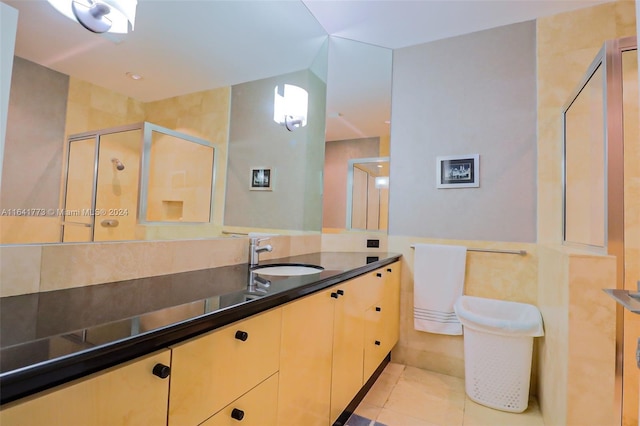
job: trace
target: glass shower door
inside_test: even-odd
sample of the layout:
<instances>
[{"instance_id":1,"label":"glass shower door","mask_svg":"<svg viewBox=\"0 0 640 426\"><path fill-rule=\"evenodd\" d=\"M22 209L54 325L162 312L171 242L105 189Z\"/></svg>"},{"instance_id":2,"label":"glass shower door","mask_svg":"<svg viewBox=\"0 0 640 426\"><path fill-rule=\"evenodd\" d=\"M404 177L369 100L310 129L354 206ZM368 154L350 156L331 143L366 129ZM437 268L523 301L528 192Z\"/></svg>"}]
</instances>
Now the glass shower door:
<instances>
[{"instance_id":1,"label":"glass shower door","mask_svg":"<svg viewBox=\"0 0 640 426\"><path fill-rule=\"evenodd\" d=\"M96 152L97 135L94 135L86 138L70 141L69 146L64 209L62 213L62 242L89 242L93 240L93 217L90 213L93 206L94 176L94 167Z\"/></svg>"},{"instance_id":2,"label":"glass shower door","mask_svg":"<svg viewBox=\"0 0 640 426\"><path fill-rule=\"evenodd\" d=\"M140 156L142 140L142 129L135 129L120 132L101 135L99 142L95 211L94 241L136 240L136 229L140 164Z\"/></svg>"},{"instance_id":3,"label":"glass shower door","mask_svg":"<svg viewBox=\"0 0 640 426\"><path fill-rule=\"evenodd\" d=\"M141 151L143 130L141 124L82 134L70 137L69 143L66 182L64 200L62 230L62 242L79 242L129 240L136 239L136 230Z\"/></svg>"}]
</instances>

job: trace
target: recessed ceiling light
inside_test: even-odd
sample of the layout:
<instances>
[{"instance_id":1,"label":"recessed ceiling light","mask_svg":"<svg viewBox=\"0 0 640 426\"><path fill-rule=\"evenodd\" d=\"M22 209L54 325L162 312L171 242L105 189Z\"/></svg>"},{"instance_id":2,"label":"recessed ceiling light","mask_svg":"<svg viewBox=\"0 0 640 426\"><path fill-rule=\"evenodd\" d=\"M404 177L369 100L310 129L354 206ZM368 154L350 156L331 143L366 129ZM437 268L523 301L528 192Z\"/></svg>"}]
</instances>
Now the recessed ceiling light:
<instances>
[{"instance_id":1,"label":"recessed ceiling light","mask_svg":"<svg viewBox=\"0 0 640 426\"><path fill-rule=\"evenodd\" d=\"M125 75L129 78L133 80L139 80L143 79L143 76L139 74L130 72L127 72Z\"/></svg>"}]
</instances>

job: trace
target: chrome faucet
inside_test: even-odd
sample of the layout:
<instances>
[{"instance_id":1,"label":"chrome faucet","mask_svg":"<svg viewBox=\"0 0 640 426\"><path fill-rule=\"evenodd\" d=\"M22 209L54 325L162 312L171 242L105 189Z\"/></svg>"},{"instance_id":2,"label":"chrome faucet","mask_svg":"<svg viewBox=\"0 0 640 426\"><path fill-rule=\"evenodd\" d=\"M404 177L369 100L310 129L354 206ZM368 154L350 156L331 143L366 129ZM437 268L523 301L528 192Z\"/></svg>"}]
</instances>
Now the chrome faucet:
<instances>
[{"instance_id":1,"label":"chrome faucet","mask_svg":"<svg viewBox=\"0 0 640 426\"><path fill-rule=\"evenodd\" d=\"M269 244L263 246L259 246L259 243L263 241L270 239L268 238L250 237L249 260L249 267L254 267L258 265L259 261L259 254L264 251L271 252L274 248Z\"/></svg>"},{"instance_id":2,"label":"chrome faucet","mask_svg":"<svg viewBox=\"0 0 640 426\"><path fill-rule=\"evenodd\" d=\"M268 289L271 285L271 281L265 278L258 275L253 271L249 271L249 281L247 289L249 293L267 293Z\"/></svg>"}]
</instances>

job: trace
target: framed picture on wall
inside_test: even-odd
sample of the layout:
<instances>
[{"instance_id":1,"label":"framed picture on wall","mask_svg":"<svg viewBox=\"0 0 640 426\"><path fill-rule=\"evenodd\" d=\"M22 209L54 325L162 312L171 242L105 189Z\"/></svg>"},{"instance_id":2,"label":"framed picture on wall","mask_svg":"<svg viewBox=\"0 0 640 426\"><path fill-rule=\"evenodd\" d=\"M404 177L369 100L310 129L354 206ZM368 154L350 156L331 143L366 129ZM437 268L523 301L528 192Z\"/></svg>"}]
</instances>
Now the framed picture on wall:
<instances>
[{"instance_id":1,"label":"framed picture on wall","mask_svg":"<svg viewBox=\"0 0 640 426\"><path fill-rule=\"evenodd\" d=\"M468 155L437 156L436 173L436 187L440 189L447 188L460 188L479 187L479 154L472 154Z\"/></svg>"},{"instance_id":2,"label":"framed picture on wall","mask_svg":"<svg viewBox=\"0 0 640 426\"><path fill-rule=\"evenodd\" d=\"M266 167L255 167L251 169L251 173L250 190L271 191L273 188L273 169Z\"/></svg>"}]
</instances>

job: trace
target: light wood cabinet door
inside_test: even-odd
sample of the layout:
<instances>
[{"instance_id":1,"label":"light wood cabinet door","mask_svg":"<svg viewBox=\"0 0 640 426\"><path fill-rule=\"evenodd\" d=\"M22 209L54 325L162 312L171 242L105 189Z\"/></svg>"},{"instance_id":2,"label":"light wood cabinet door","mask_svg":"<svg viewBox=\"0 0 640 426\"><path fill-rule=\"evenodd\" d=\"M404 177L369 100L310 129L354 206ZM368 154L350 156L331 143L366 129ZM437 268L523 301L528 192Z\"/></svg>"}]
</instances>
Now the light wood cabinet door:
<instances>
[{"instance_id":1,"label":"light wood cabinet door","mask_svg":"<svg viewBox=\"0 0 640 426\"><path fill-rule=\"evenodd\" d=\"M172 347L172 373L168 422L170 426L186 426L199 424L276 372L279 367L280 341L282 313L280 307L235 323L179 345Z\"/></svg>"},{"instance_id":2,"label":"light wood cabinet door","mask_svg":"<svg viewBox=\"0 0 640 426\"><path fill-rule=\"evenodd\" d=\"M363 381L364 333L364 320L365 308L362 301L366 299L370 279L365 275L345 282L334 287L339 296L336 302L333 332L333 356L331 402L331 423L335 421L361 388Z\"/></svg>"},{"instance_id":3,"label":"light wood cabinet door","mask_svg":"<svg viewBox=\"0 0 640 426\"><path fill-rule=\"evenodd\" d=\"M24 399L3 407L0 413L0 425L5 426L102 426L125 425L135 426L142 425L166 425L166 415L169 386L169 379L156 376L151 372L157 364L170 366L170 350L164 350L57 388Z\"/></svg>"},{"instance_id":4,"label":"light wood cabinet door","mask_svg":"<svg viewBox=\"0 0 640 426\"><path fill-rule=\"evenodd\" d=\"M204 422L201 426L233 426L237 425L248 426L276 426L277 411L278 381L278 374L276 373L241 397L224 408L212 417Z\"/></svg>"},{"instance_id":5,"label":"light wood cabinet door","mask_svg":"<svg viewBox=\"0 0 640 426\"><path fill-rule=\"evenodd\" d=\"M278 425L287 426L325 426L329 425L329 419L331 395L332 346L333 336L334 309L337 299L332 297L335 289L327 289L287 304L282 309L282 336L279 381L278 412Z\"/></svg>"}]
</instances>

